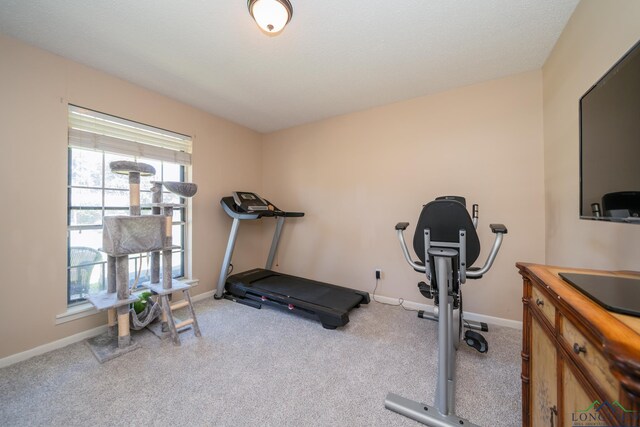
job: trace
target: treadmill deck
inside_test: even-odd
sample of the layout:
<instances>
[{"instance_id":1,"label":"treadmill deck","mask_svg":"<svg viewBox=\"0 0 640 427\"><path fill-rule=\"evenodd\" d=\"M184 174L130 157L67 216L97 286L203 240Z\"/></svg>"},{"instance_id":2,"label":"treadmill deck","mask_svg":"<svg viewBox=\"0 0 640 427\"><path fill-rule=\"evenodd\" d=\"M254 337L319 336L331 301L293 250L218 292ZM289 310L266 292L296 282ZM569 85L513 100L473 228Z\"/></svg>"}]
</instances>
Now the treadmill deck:
<instances>
[{"instance_id":1,"label":"treadmill deck","mask_svg":"<svg viewBox=\"0 0 640 427\"><path fill-rule=\"evenodd\" d=\"M290 310L300 309L305 311L308 317L313 317L322 322L325 327L344 326L348 321L348 311L362 304L366 304L370 301L368 293L317 281L263 269L253 269L227 277L226 288L229 293L239 298L248 298L265 303L272 302L283 305Z\"/></svg>"}]
</instances>

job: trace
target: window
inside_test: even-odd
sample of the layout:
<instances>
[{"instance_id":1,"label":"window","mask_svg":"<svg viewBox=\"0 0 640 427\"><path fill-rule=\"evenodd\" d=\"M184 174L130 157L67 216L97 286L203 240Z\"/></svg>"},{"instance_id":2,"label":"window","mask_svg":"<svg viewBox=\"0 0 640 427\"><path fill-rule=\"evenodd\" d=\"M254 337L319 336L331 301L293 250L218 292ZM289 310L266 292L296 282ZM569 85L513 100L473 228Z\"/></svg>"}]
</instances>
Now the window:
<instances>
[{"instance_id":1,"label":"window","mask_svg":"<svg viewBox=\"0 0 640 427\"><path fill-rule=\"evenodd\" d=\"M102 247L102 221L105 215L128 215L129 201L128 176L111 173L109 163L116 160L138 161L150 164L156 169L156 175L151 177L141 177L141 195L142 215L151 214L151 208L144 206L151 203L151 181L184 181L190 161L191 140L187 137L77 107L69 106L68 183L67 292L68 305L83 302L88 294L106 289L106 255L98 250ZM174 277L184 276L186 227L186 208L175 208L173 219L173 244L180 247L173 252L172 264ZM140 270L140 282L149 281L149 260L147 254L129 256L129 274L131 284ZM185 203L185 199L164 190L163 203ZM173 139L189 142L180 147ZM165 144L161 139L167 137L171 144ZM145 134L152 136L145 140Z\"/></svg>"}]
</instances>

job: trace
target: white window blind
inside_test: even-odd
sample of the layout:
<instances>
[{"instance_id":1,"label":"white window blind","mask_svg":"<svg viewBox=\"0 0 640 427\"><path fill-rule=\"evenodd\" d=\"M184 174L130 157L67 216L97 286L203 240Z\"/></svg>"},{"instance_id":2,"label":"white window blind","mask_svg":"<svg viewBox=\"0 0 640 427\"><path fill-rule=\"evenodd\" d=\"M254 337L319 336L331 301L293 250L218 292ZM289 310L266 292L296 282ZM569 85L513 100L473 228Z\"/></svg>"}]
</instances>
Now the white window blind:
<instances>
[{"instance_id":1,"label":"white window blind","mask_svg":"<svg viewBox=\"0 0 640 427\"><path fill-rule=\"evenodd\" d=\"M191 137L138 123L75 106L68 105L69 146L103 151L153 159L187 165L191 165L191 156L192 142Z\"/></svg>"}]
</instances>

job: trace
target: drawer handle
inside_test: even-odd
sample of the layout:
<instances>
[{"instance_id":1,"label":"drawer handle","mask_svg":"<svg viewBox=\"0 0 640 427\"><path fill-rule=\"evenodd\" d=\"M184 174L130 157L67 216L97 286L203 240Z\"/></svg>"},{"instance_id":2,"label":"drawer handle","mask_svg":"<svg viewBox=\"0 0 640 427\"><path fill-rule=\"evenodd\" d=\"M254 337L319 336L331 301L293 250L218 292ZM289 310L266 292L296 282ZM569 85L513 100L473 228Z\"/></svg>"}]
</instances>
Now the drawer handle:
<instances>
[{"instance_id":1,"label":"drawer handle","mask_svg":"<svg viewBox=\"0 0 640 427\"><path fill-rule=\"evenodd\" d=\"M554 405L554 406L550 408L550 423L551 427L554 427L554 416L557 417L558 415L558 411L557 406Z\"/></svg>"},{"instance_id":2,"label":"drawer handle","mask_svg":"<svg viewBox=\"0 0 640 427\"><path fill-rule=\"evenodd\" d=\"M536 298L536 305L540 306L544 306L544 300L538 298L537 300Z\"/></svg>"},{"instance_id":3,"label":"drawer handle","mask_svg":"<svg viewBox=\"0 0 640 427\"><path fill-rule=\"evenodd\" d=\"M574 353L579 355L581 352L586 354L587 349L586 348L585 346L581 346L577 343L574 343L573 348Z\"/></svg>"}]
</instances>

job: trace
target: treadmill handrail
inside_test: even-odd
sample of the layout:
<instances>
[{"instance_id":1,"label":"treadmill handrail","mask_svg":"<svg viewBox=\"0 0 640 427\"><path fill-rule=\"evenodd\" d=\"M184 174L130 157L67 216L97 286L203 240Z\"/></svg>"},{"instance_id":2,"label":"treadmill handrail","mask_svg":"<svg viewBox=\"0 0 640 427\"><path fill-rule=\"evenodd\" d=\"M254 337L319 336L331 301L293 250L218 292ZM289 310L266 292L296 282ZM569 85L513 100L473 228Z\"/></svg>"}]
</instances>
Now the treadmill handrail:
<instances>
[{"instance_id":1,"label":"treadmill handrail","mask_svg":"<svg viewBox=\"0 0 640 427\"><path fill-rule=\"evenodd\" d=\"M279 211L279 215L277 212L276 215L277 216L292 217L302 217L306 214L303 212L291 212Z\"/></svg>"},{"instance_id":2,"label":"treadmill handrail","mask_svg":"<svg viewBox=\"0 0 640 427\"><path fill-rule=\"evenodd\" d=\"M232 197L224 197L219 201L224 210L231 218L245 220L252 220L260 218L261 214L257 213L250 213L238 212L235 208L235 204Z\"/></svg>"},{"instance_id":3,"label":"treadmill handrail","mask_svg":"<svg viewBox=\"0 0 640 427\"><path fill-rule=\"evenodd\" d=\"M267 200L268 204L274 207L274 210L270 210L250 212L242 212L237 210L237 206L233 198L234 197L223 197L220 202L220 203L224 210L231 218L235 218L243 220L253 220L265 217L303 217L305 212L289 212L280 210Z\"/></svg>"}]
</instances>

